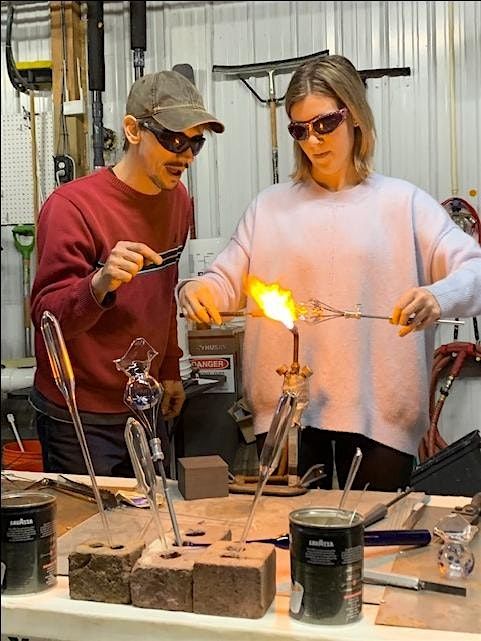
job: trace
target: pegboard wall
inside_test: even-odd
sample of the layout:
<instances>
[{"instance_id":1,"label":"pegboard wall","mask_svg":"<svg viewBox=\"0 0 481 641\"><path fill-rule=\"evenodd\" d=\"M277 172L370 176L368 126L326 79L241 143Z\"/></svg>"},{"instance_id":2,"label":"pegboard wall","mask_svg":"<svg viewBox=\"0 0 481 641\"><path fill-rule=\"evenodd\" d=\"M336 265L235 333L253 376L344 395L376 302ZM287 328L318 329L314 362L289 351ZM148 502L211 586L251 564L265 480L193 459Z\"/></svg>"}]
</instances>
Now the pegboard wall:
<instances>
[{"instance_id":1,"label":"pegboard wall","mask_svg":"<svg viewBox=\"0 0 481 641\"><path fill-rule=\"evenodd\" d=\"M2 137L1 152L1 225L34 223L33 192L33 180L30 124L28 115L18 114L1 115L1 133ZM36 131L37 165L39 198L42 203L55 187L53 156L53 117L51 112L45 112L36 115Z\"/></svg>"}]
</instances>

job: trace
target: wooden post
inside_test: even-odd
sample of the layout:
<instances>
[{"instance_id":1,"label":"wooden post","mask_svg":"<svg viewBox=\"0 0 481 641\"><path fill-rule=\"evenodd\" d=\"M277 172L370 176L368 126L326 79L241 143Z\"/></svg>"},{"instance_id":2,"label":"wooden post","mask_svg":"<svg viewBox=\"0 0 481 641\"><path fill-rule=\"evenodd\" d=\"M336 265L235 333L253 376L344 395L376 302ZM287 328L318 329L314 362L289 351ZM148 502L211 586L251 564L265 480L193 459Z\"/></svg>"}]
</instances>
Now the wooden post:
<instances>
[{"instance_id":1,"label":"wooden post","mask_svg":"<svg viewBox=\"0 0 481 641\"><path fill-rule=\"evenodd\" d=\"M54 151L55 155L66 154L74 158L76 177L84 175L90 172L87 139L88 141L88 95L86 65L86 20L82 18L81 3L73 0L63 2L50 2L52 55L52 93L54 112ZM70 101L79 100L81 96L78 78L78 65L80 69L80 82L83 95L83 113L74 115L63 115L62 105L67 98L66 90Z\"/></svg>"}]
</instances>

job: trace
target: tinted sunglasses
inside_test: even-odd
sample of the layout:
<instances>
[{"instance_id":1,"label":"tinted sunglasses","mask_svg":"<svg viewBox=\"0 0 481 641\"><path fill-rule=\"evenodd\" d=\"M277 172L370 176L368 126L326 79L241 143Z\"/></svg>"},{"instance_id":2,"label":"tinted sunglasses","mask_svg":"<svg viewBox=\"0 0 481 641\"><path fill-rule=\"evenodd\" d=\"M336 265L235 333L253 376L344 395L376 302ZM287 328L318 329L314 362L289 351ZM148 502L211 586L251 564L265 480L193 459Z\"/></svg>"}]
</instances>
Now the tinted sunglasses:
<instances>
[{"instance_id":1,"label":"tinted sunglasses","mask_svg":"<svg viewBox=\"0 0 481 641\"><path fill-rule=\"evenodd\" d=\"M311 130L316 134L323 135L331 133L346 119L348 112L348 108L341 108L341 109L324 115L316 116L310 120L305 122L297 121L291 121L288 126L288 130L291 136L297 141L303 141L309 138Z\"/></svg>"},{"instance_id":2,"label":"tinted sunglasses","mask_svg":"<svg viewBox=\"0 0 481 641\"><path fill-rule=\"evenodd\" d=\"M170 152L178 154L185 152L189 147L195 157L201 150L206 139L201 135L190 137L181 132L176 132L160 127L153 126L150 121L139 121L139 125L153 133L160 145Z\"/></svg>"}]
</instances>

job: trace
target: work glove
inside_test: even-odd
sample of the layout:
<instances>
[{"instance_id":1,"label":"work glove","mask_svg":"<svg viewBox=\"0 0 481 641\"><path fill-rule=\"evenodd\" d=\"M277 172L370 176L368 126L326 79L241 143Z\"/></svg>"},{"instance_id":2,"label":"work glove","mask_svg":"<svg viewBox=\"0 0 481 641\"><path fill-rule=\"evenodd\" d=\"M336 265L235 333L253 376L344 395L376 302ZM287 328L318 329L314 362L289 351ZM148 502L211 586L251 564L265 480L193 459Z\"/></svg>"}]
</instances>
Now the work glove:
<instances>
[{"instance_id":1,"label":"work glove","mask_svg":"<svg viewBox=\"0 0 481 641\"><path fill-rule=\"evenodd\" d=\"M198 323L221 325L222 321L219 311L216 306L210 288L205 282L198 281L189 281L182 286L179 292L179 302L180 308L185 316Z\"/></svg>"},{"instance_id":2,"label":"work glove","mask_svg":"<svg viewBox=\"0 0 481 641\"><path fill-rule=\"evenodd\" d=\"M410 289L401 296L395 306L391 318L391 323L402 326L399 331L399 336L404 336L413 331L420 331L431 326L440 318L441 310L438 302L434 295L426 289L418 287Z\"/></svg>"},{"instance_id":3,"label":"work glove","mask_svg":"<svg viewBox=\"0 0 481 641\"><path fill-rule=\"evenodd\" d=\"M161 403L161 410L164 420L168 421L178 416L185 400L185 393L182 381L178 380L163 380L161 383L164 391Z\"/></svg>"}]
</instances>

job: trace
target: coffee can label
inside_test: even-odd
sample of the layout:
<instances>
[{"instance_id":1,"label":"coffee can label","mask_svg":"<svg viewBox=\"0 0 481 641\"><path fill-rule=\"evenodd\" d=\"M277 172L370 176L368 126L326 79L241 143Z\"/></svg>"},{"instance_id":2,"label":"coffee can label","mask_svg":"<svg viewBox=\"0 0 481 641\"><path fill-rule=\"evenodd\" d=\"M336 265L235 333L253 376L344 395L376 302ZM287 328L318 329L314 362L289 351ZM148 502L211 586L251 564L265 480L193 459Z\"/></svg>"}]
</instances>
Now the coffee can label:
<instances>
[{"instance_id":1,"label":"coffee can label","mask_svg":"<svg viewBox=\"0 0 481 641\"><path fill-rule=\"evenodd\" d=\"M290 614L295 618L315 623L330 624L346 624L357 620L361 614L362 604L363 538L362 519L353 517L352 513L333 509L308 508L303 510L296 510L290 515L291 557L291 580L292 588L290 604Z\"/></svg>"},{"instance_id":2,"label":"coffee can label","mask_svg":"<svg viewBox=\"0 0 481 641\"><path fill-rule=\"evenodd\" d=\"M2 594L26 594L42 591L56 584L57 561L55 515L56 511L55 497L43 493L26 492L22 493L7 493L2 496L2 512L1 516L2 544L1 554Z\"/></svg>"}]
</instances>

